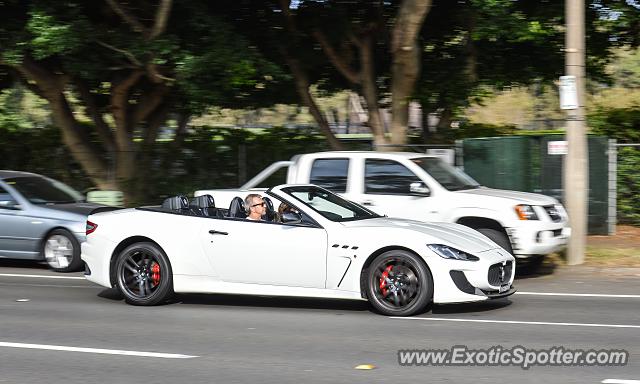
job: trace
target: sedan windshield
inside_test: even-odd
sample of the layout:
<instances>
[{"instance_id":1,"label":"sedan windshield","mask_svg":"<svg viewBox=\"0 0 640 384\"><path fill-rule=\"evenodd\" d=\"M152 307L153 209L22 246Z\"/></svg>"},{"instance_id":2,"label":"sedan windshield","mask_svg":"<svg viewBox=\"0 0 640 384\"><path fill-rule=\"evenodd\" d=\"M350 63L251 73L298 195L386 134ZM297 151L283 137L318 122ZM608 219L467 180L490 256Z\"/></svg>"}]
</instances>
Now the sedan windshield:
<instances>
[{"instance_id":1,"label":"sedan windshield","mask_svg":"<svg viewBox=\"0 0 640 384\"><path fill-rule=\"evenodd\" d=\"M83 201L83 196L72 188L60 182L47 178L35 176L27 176L25 177L18 177L5 179L4 181L16 190L26 199L35 204L50 204L73 203Z\"/></svg>"},{"instance_id":2,"label":"sedan windshield","mask_svg":"<svg viewBox=\"0 0 640 384\"><path fill-rule=\"evenodd\" d=\"M344 199L324 189L313 186L302 186L300 187L291 187L283 188L283 191L289 194L327 219L336 222L341 222L359 220L381 217L381 216L357 204Z\"/></svg>"},{"instance_id":3,"label":"sedan windshield","mask_svg":"<svg viewBox=\"0 0 640 384\"><path fill-rule=\"evenodd\" d=\"M423 157L421 158L415 158L411 159L414 163L423 169L432 177L445 188L450 191L456 191L468 189L474 189L480 187L480 184L478 183L465 173L457 168L452 166L438 158L430 157Z\"/></svg>"}]
</instances>

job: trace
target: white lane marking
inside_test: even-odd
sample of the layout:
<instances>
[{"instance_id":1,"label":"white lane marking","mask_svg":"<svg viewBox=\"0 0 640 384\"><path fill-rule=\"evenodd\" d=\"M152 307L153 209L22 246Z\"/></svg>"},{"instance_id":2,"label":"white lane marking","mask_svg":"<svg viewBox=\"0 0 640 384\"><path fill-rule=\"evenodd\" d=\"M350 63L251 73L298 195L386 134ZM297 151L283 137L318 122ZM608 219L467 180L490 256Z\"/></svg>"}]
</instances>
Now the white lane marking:
<instances>
[{"instance_id":1,"label":"white lane marking","mask_svg":"<svg viewBox=\"0 0 640 384\"><path fill-rule=\"evenodd\" d=\"M165 353L147 352L139 351L119 350L92 348L87 348L51 345L17 343L5 342L0 342L0 347L35 349L50 350L76 352L102 354L121 355L145 357L151 357L173 359L180 359L195 358L200 356Z\"/></svg>"},{"instance_id":2,"label":"white lane marking","mask_svg":"<svg viewBox=\"0 0 640 384\"><path fill-rule=\"evenodd\" d=\"M575 293L564 293L542 292L516 292L515 295L528 295L551 296L556 296L579 297L592 297L613 298L640 298L640 295L626 294L607 294Z\"/></svg>"},{"instance_id":3,"label":"white lane marking","mask_svg":"<svg viewBox=\"0 0 640 384\"><path fill-rule=\"evenodd\" d=\"M103 289L106 287L96 286L89 286L65 285L43 284L37 284L15 283L0 283L0 286L5 286L28 287L42 287L65 288L70 288L93 289Z\"/></svg>"},{"instance_id":4,"label":"white lane marking","mask_svg":"<svg viewBox=\"0 0 640 384\"><path fill-rule=\"evenodd\" d=\"M614 379L606 379L601 382L601 383L606 384L640 384L640 380L634 380Z\"/></svg>"},{"instance_id":5,"label":"white lane marking","mask_svg":"<svg viewBox=\"0 0 640 384\"><path fill-rule=\"evenodd\" d=\"M435 318L413 317L389 317L392 319L412 320L433 321L467 322L484 323L511 324L538 325L553 325L564 326L587 327L621 328L636 328L640 329L640 325L609 324L581 323L548 322L522 321L494 320L472 319L446 318Z\"/></svg>"},{"instance_id":6,"label":"white lane marking","mask_svg":"<svg viewBox=\"0 0 640 384\"><path fill-rule=\"evenodd\" d=\"M40 275L18 274L4 274L0 273L0 277L21 277L36 278L40 278L61 279L70 279L81 280L85 280L85 278L83 277L71 276L60 276L44 275Z\"/></svg>"}]
</instances>

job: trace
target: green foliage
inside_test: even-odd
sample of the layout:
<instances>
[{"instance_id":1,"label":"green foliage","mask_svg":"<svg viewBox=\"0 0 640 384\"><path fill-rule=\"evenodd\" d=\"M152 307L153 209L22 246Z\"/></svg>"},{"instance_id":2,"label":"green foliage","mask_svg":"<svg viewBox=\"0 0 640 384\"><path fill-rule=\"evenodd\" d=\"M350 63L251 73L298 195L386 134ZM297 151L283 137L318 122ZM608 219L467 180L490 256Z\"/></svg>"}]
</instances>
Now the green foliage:
<instances>
[{"instance_id":1,"label":"green foliage","mask_svg":"<svg viewBox=\"0 0 640 384\"><path fill-rule=\"evenodd\" d=\"M205 1L174 2L166 29L160 36L150 39L143 33L136 32L105 3L98 6L91 1L77 0L58 2L39 0L24 1L9 0L0 2L0 53L5 64L18 67L26 56L30 56L49 71L64 75L75 84L80 78L93 93L107 96L97 99L99 108L108 109L109 89L102 86L106 83L112 84L124 79L133 68L146 69L150 63L172 89L166 99L172 110L197 115L210 106L252 107L256 104L277 103L283 88L290 86L289 79L280 66L267 59L243 37L242 24L220 16L215 6ZM127 12L149 28L154 19L157 5L146 2L131 2L126 7ZM150 90L148 73L130 92L131 99Z\"/></svg>"},{"instance_id":2,"label":"green foliage","mask_svg":"<svg viewBox=\"0 0 640 384\"><path fill-rule=\"evenodd\" d=\"M613 68L613 76L614 76L616 85L625 88L640 88L640 49L636 49L634 50L623 50L619 53L618 58Z\"/></svg>"},{"instance_id":3,"label":"green foliage","mask_svg":"<svg viewBox=\"0 0 640 384\"><path fill-rule=\"evenodd\" d=\"M316 132L308 130L277 128L258 133L240 129L226 128L196 127L187 136L182 146L178 149L173 141L159 141L148 151L152 160L145 172L145 194L138 203L143 204L159 204L164 197L181 194L191 195L196 189L213 188L236 188L275 161L287 160L298 153L329 150L326 140ZM54 127L26 130L15 130L10 126L0 125L0 168L35 172L58 179L81 191L85 191L94 186L62 143L59 130ZM284 183L284 176L267 181L272 185ZM369 145L346 144L351 149L363 149ZM247 178L240 180L241 169Z\"/></svg>"},{"instance_id":4,"label":"green foliage","mask_svg":"<svg viewBox=\"0 0 640 384\"><path fill-rule=\"evenodd\" d=\"M49 119L47 114L46 107L43 100L19 87L0 90L0 126L7 130L17 130L30 129L47 125Z\"/></svg>"},{"instance_id":5,"label":"green foliage","mask_svg":"<svg viewBox=\"0 0 640 384\"><path fill-rule=\"evenodd\" d=\"M21 130L13 129L12 124L5 124L0 120L0 165L0 169L27 171L38 173L63 181L81 191L91 187L91 183L79 166L72 158L69 152L62 144L60 132L56 127L50 126L41 129Z\"/></svg>"},{"instance_id":6,"label":"green foliage","mask_svg":"<svg viewBox=\"0 0 640 384\"><path fill-rule=\"evenodd\" d=\"M72 24L66 24L56 20L51 16L40 10L33 10L30 15L27 25L27 30L32 36L30 43L32 53L36 59L42 59L59 54L66 54L72 52L81 46L83 37L80 30L88 30L86 23L78 21Z\"/></svg>"},{"instance_id":7,"label":"green foliage","mask_svg":"<svg viewBox=\"0 0 640 384\"><path fill-rule=\"evenodd\" d=\"M603 110L601 109L589 114L588 119L589 126L592 132L598 134L603 135L616 140L620 143L640 143L640 107L626 109L617 109Z\"/></svg>"},{"instance_id":8,"label":"green foliage","mask_svg":"<svg viewBox=\"0 0 640 384\"><path fill-rule=\"evenodd\" d=\"M460 125L460 127L455 129L447 129L430 135L429 140L429 144L453 144L457 140L472 138L481 138L507 136L516 134L520 134L521 131L517 130L515 126L501 126L489 124L471 123L466 122ZM421 139L418 137L411 137L410 142L414 144L419 144Z\"/></svg>"},{"instance_id":9,"label":"green foliage","mask_svg":"<svg viewBox=\"0 0 640 384\"><path fill-rule=\"evenodd\" d=\"M467 138L488 137L492 137L513 135L517 133L519 134L515 126L499 126L487 124L463 124L462 126L454 131L455 136L455 140Z\"/></svg>"}]
</instances>

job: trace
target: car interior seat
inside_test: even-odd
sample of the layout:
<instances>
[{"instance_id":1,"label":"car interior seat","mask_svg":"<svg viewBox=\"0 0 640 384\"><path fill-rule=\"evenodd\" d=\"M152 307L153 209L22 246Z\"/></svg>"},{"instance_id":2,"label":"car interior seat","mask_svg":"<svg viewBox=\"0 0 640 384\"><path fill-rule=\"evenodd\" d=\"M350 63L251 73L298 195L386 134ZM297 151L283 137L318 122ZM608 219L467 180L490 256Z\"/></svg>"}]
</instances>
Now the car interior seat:
<instances>
[{"instance_id":1,"label":"car interior seat","mask_svg":"<svg viewBox=\"0 0 640 384\"><path fill-rule=\"evenodd\" d=\"M247 216L247 212L243 199L239 197L234 197L231 202L230 205L228 213L228 217L235 218L246 218Z\"/></svg>"},{"instance_id":2,"label":"car interior seat","mask_svg":"<svg viewBox=\"0 0 640 384\"><path fill-rule=\"evenodd\" d=\"M199 216L214 217L218 217L218 210L215 206L215 202L214 197L208 194L204 194L206 195L199 196L192 199L189 204L189 207L192 213Z\"/></svg>"},{"instance_id":3,"label":"car interior seat","mask_svg":"<svg viewBox=\"0 0 640 384\"><path fill-rule=\"evenodd\" d=\"M271 199L267 197L263 197L263 201L265 202L265 213L263 217L264 221L275 221L276 216L276 212L274 208L274 205Z\"/></svg>"},{"instance_id":4,"label":"car interior seat","mask_svg":"<svg viewBox=\"0 0 640 384\"><path fill-rule=\"evenodd\" d=\"M161 207L164 209L175 211L181 213L190 213L189 202L186 196L178 195L180 196L176 196L170 197L164 200Z\"/></svg>"}]
</instances>

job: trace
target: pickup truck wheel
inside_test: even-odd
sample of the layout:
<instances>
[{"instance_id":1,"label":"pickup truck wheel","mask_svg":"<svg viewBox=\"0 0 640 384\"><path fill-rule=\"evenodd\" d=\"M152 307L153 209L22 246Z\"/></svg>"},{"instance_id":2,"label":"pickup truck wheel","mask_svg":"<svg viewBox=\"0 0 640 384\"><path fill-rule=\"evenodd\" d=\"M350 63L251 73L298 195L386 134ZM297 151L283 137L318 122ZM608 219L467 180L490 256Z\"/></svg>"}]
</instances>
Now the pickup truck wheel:
<instances>
[{"instance_id":1,"label":"pickup truck wheel","mask_svg":"<svg viewBox=\"0 0 640 384\"><path fill-rule=\"evenodd\" d=\"M167 300L173 295L172 278L172 271L167 256L157 245L148 242L134 243L123 250L118 256L116 262L116 285L128 304L144 306L156 305Z\"/></svg>"},{"instance_id":2,"label":"pickup truck wheel","mask_svg":"<svg viewBox=\"0 0 640 384\"><path fill-rule=\"evenodd\" d=\"M487 228L478 228L476 230L484 235L494 242L513 255L513 250L510 242L506 234L496 230Z\"/></svg>"},{"instance_id":3,"label":"pickup truck wheel","mask_svg":"<svg viewBox=\"0 0 640 384\"><path fill-rule=\"evenodd\" d=\"M376 311L382 314L392 316L410 316L423 312L431 301L433 296L433 280L430 272L424 261L413 253L401 250L392 250L384 253L375 258L369 267L366 274L367 278L365 287L368 299Z\"/></svg>"},{"instance_id":4,"label":"pickup truck wheel","mask_svg":"<svg viewBox=\"0 0 640 384\"><path fill-rule=\"evenodd\" d=\"M83 262L81 256L80 244L74 235L69 231L62 229L55 229L43 240L42 254L49 267L53 270L59 272L70 272L77 271L83 268Z\"/></svg>"}]
</instances>

